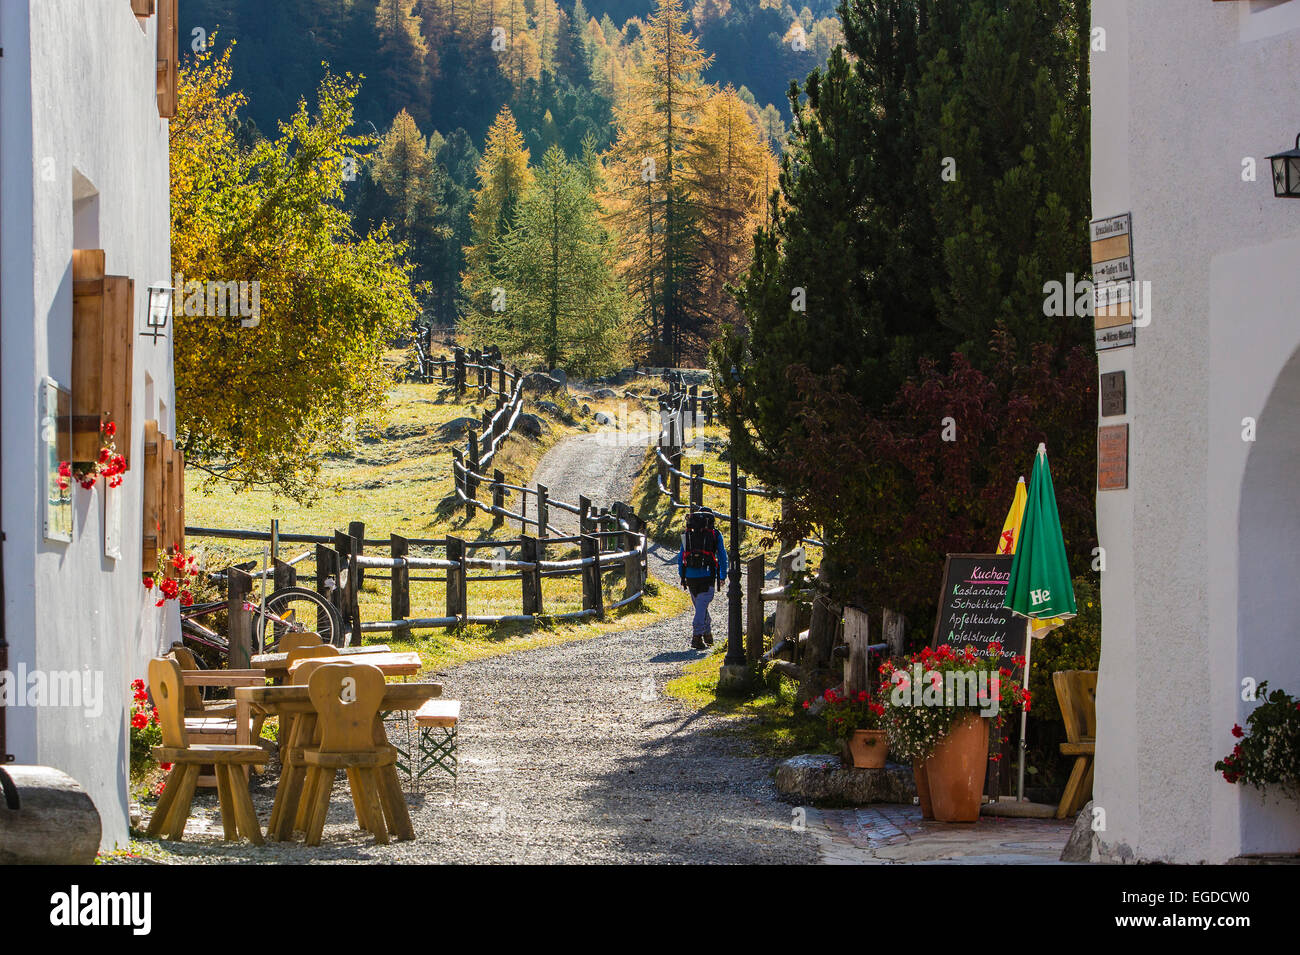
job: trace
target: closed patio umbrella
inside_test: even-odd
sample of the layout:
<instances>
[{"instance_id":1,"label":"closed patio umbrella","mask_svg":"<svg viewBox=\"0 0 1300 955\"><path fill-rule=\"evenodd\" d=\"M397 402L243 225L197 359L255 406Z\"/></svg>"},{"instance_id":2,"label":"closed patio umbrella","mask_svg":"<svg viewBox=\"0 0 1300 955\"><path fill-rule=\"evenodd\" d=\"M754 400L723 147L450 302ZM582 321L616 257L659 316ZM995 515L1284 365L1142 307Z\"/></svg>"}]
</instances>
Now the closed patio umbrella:
<instances>
[{"instance_id":1,"label":"closed patio umbrella","mask_svg":"<svg viewBox=\"0 0 1300 955\"><path fill-rule=\"evenodd\" d=\"M1040 443L1035 457L1004 605L1014 613L1026 618L1026 655L1023 681L1028 688L1033 638L1041 638L1076 615L1077 610L1045 445ZM1022 709L1017 799L1023 799L1026 746L1025 736L1027 715Z\"/></svg>"}]
</instances>

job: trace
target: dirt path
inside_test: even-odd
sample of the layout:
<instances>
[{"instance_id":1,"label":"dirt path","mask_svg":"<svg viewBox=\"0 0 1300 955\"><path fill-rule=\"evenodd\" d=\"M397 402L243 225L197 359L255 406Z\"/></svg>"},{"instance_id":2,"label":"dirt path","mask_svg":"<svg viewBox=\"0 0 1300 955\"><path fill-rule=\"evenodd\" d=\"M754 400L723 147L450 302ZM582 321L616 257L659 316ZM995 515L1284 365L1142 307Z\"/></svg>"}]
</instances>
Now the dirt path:
<instances>
[{"instance_id":1,"label":"dirt path","mask_svg":"<svg viewBox=\"0 0 1300 955\"><path fill-rule=\"evenodd\" d=\"M576 505L580 494L588 496L596 507L607 507L615 501L630 502L635 475L645 452L646 445L628 441L621 432L603 431L567 438L546 453L534 472L533 483L546 485L550 497ZM551 508L548 522L566 534L576 534L578 530L578 517L560 508Z\"/></svg>"},{"instance_id":2,"label":"dirt path","mask_svg":"<svg viewBox=\"0 0 1300 955\"><path fill-rule=\"evenodd\" d=\"M693 710L662 693L663 686L702 653L688 649L689 618L684 614L634 631L477 661L436 675L447 697L461 700L460 777L455 800L449 778L436 776L429 792L409 799L417 840L378 848L355 826L345 787L336 786L323 846L310 849L298 842L262 848L221 846L214 799L203 797L203 819L194 821L179 851L198 861L637 863L809 863L819 861L819 842L810 831L792 827L792 807L778 800L767 761L753 756L746 742L720 730L723 718ZM619 447L583 436L562 441L542 460L536 475L557 497L575 502L580 491L602 506L625 496L643 448ZM650 565L655 576L675 586L674 555L652 550ZM254 795L263 820L270 811L274 778L262 776ZM714 599L714 633L725 634L725 600Z\"/></svg>"}]
</instances>

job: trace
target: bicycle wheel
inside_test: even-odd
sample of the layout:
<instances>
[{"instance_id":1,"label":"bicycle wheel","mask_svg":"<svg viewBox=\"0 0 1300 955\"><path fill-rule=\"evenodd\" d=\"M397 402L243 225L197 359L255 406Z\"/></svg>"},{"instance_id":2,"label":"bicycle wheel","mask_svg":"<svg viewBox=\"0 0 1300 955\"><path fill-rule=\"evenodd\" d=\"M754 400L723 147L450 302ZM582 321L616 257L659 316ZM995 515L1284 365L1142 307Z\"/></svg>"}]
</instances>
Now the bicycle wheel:
<instances>
[{"instance_id":1,"label":"bicycle wheel","mask_svg":"<svg viewBox=\"0 0 1300 955\"><path fill-rule=\"evenodd\" d=\"M312 590L300 587L288 587L276 591L267 597L265 608L269 616L255 615L258 638L264 652L273 652L282 633L309 631L319 634L323 641L339 647L347 646L348 633L344 629L342 617L326 598ZM282 622L272 619L269 615L279 617Z\"/></svg>"}]
</instances>

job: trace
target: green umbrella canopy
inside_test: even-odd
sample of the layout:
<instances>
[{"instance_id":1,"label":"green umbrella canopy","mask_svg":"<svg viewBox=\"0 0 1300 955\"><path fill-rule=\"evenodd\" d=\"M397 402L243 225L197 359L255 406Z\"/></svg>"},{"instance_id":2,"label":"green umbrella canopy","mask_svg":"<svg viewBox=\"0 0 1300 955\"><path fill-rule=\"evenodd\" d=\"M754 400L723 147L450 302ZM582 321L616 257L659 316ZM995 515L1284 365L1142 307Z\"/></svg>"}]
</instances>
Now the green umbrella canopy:
<instances>
[{"instance_id":1,"label":"green umbrella canopy","mask_svg":"<svg viewBox=\"0 0 1300 955\"><path fill-rule=\"evenodd\" d=\"M1018 615L1034 619L1034 634L1040 636L1076 615L1077 610L1045 444L1039 444L1029 484L1023 518L1004 605Z\"/></svg>"}]
</instances>

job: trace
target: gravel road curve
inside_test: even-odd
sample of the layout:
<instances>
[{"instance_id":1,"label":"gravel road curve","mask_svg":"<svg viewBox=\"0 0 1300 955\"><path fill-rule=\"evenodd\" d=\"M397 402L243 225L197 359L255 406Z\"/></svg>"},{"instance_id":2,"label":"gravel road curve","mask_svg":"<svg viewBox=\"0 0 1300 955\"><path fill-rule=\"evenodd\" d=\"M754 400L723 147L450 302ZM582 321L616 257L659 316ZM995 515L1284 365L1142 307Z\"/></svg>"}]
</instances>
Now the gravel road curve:
<instances>
[{"instance_id":1,"label":"gravel road curve","mask_svg":"<svg viewBox=\"0 0 1300 955\"><path fill-rule=\"evenodd\" d=\"M818 861L818 843L809 832L793 829L791 807L779 801L770 775L771 761L753 756L745 741L718 731L723 718L693 710L662 694L662 686L702 653L688 649L689 614L637 630L473 662L433 676L444 684L444 695L461 700L460 777L454 800L450 777L441 776L409 799L417 840L380 847L356 829L345 786L336 785L323 846L309 849L301 843L227 846L220 843L214 795L202 795L186 840L175 849L197 861L586 863L810 863ZM540 463L536 476L556 497L576 502L579 491L603 506L627 496L643 447L619 447L586 435L561 441ZM650 561L653 574L675 587L674 555L654 549ZM263 822L269 814L275 776L268 774L255 783L254 798ZM725 634L725 599L714 599L714 633Z\"/></svg>"}]
</instances>

